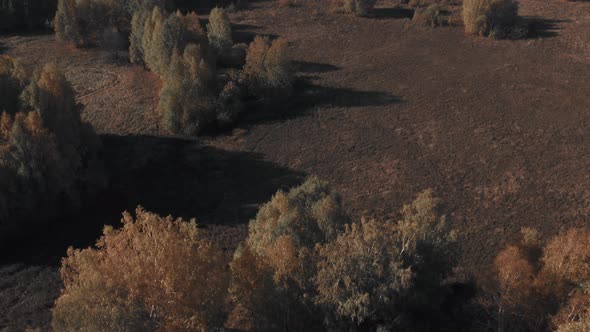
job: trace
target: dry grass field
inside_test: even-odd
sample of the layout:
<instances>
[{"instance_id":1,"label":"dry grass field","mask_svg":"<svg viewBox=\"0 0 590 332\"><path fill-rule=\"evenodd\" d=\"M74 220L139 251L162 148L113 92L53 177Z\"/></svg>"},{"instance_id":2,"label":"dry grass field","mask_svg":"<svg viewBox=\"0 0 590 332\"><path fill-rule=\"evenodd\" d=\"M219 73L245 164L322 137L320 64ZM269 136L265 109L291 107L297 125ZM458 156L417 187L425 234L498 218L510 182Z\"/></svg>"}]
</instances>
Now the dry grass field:
<instances>
[{"instance_id":1,"label":"dry grass field","mask_svg":"<svg viewBox=\"0 0 590 332\"><path fill-rule=\"evenodd\" d=\"M412 10L381 0L374 15L363 18L337 14L319 1L304 1L299 6L283 8L270 1L253 2L249 9L230 14L236 41L250 41L256 33L288 39L298 78L293 100L280 107L255 111L246 115L235 128L197 139L177 138L160 127L156 108L159 78L142 67L112 60L112 55L93 49L78 49L56 42L53 34L0 35L0 53L18 57L32 64L55 62L64 70L84 108L82 117L96 128L103 140L103 152L112 183L83 214L91 215L92 222L81 226L73 215L63 228L40 231L36 247L12 246L0 274L0 328L19 329L27 325L45 327L59 286L55 271L68 245L87 246L99 235L103 224L115 224L124 210L133 210L139 203L150 211L189 218L194 217L229 249L246 236L246 223L277 189L286 189L301 182L305 175L317 174L339 192L353 217L376 216L395 219L401 206L425 188L432 188L445 204L461 243L460 267L468 275L478 276L505 244L515 239L522 226L533 226L547 236L574 225L585 225L590 216L590 84L590 3L553 0L521 0L521 13L536 29L530 38L519 40L497 40L466 36L461 27L424 27L411 23ZM43 289L34 285L44 279Z\"/></svg>"}]
</instances>

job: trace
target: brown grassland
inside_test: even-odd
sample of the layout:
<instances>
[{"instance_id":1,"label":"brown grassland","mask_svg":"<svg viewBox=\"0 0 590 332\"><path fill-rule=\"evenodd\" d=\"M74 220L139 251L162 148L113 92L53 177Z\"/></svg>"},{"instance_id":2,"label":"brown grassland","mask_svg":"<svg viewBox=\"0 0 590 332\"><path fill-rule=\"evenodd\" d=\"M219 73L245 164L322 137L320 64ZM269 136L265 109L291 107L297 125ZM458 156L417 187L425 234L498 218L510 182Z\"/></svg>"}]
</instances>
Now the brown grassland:
<instances>
[{"instance_id":1,"label":"brown grassland","mask_svg":"<svg viewBox=\"0 0 590 332\"><path fill-rule=\"evenodd\" d=\"M389 0L378 1L375 11L366 18L337 14L322 1L301 0L292 6L279 6L275 1L250 1L249 9L229 14L235 42L251 42L255 34L282 38L289 42L288 49L296 68L297 79L291 101L245 114L235 127L198 138L180 138L168 132L158 119L158 94L162 86L158 77L141 66L113 60L113 54L91 48L78 49L56 41L54 34L0 35L0 53L17 57L30 64L56 63L72 83L79 103L83 104L82 119L92 124L103 141L103 156L112 184L78 215L67 216L65 226L39 230L35 246L3 245L6 258L0 266L0 328L48 327L50 311L59 292L58 265L68 246L87 247L101 234L102 224L115 224L123 210L133 211L138 204L155 213L196 220L225 250L233 249L247 236L247 222L276 191L301 183L306 175L317 175L342 196L344 206L355 221L363 217L397 221L402 205L429 187L441 199L457 233L459 246L459 269L462 275L480 277L490 270L500 249L518 240L522 227L534 227L547 239L566 229L583 226L590 217L590 145L587 138L590 119L590 3L555 0L521 0L519 13L535 27L530 37L520 40L498 40L464 35L463 28L452 25L434 28L412 23L412 9Z\"/></svg>"}]
</instances>

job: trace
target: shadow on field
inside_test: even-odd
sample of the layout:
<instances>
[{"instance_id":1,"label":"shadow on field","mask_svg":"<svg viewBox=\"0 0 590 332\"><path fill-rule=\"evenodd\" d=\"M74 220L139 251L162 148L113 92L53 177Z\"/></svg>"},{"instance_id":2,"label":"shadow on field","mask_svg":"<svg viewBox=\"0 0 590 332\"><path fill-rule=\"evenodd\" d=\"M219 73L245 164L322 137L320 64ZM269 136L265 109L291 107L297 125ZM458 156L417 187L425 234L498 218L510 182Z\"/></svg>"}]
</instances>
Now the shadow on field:
<instances>
[{"instance_id":1,"label":"shadow on field","mask_svg":"<svg viewBox=\"0 0 590 332\"><path fill-rule=\"evenodd\" d=\"M232 24L232 38L235 43L244 43L248 44L252 42L256 36L268 37L273 40L279 37L275 34L266 34L258 33L254 30L260 29L260 27L255 25L243 24Z\"/></svg>"},{"instance_id":2,"label":"shadow on field","mask_svg":"<svg viewBox=\"0 0 590 332\"><path fill-rule=\"evenodd\" d=\"M311 73L320 73L333 72L341 69L340 67L333 65L325 63L318 63L303 61L294 61L293 64L295 68L296 68L298 72L306 74Z\"/></svg>"},{"instance_id":3,"label":"shadow on field","mask_svg":"<svg viewBox=\"0 0 590 332\"><path fill-rule=\"evenodd\" d=\"M11 48L2 43L0 43L0 54L3 54L9 51Z\"/></svg>"},{"instance_id":4,"label":"shadow on field","mask_svg":"<svg viewBox=\"0 0 590 332\"><path fill-rule=\"evenodd\" d=\"M560 30L559 23L563 23L570 22L567 20L561 20L547 19L536 17L525 17L524 20L528 23L530 31L529 38L550 38L555 37L559 35L558 31Z\"/></svg>"},{"instance_id":5,"label":"shadow on field","mask_svg":"<svg viewBox=\"0 0 590 332\"><path fill-rule=\"evenodd\" d=\"M260 204L269 200L278 189L287 189L302 182L305 175L263 160L261 154L226 151L201 145L197 140L187 139L139 136L102 135L105 165L110 175L109 187L100 194L77 215L62 219L47 229L26 239L7 244L7 255L3 255L4 263L47 264L59 264L59 259L65 255L67 247L83 248L93 244L100 235L104 224L119 226L122 211L132 212L139 205L155 213L188 219L195 218L200 225L231 225L244 224L254 217Z\"/></svg>"},{"instance_id":6,"label":"shadow on field","mask_svg":"<svg viewBox=\"0 0 590 332\"><path fill-rule=\"evenodd\" d=\"M414 14L414 10L405 8L393 7L395 8L375 8L373 11L372 16L377 19L402 19L407 18L412 19Z\"/></svg>"},{"instance_id":7,"label":"shadow on field","mask_svg":"<svg viewBox=\"0 0 590 332\"><path fill-rule=\"evenodd\" d=\"M310 81L314 77L300 77L295 86L295 92L287 102L264 105L257 103L251 105L247 105L240 122L245 124L264 123L268 123L287 120L310 114L319 107L329 108L336 107L359 107L380 106L400 103L402 101L398 97L387 92L377 91L361 91L344 88L339 88L323 86L315 84Z\"/></svg>"}]
</instances>

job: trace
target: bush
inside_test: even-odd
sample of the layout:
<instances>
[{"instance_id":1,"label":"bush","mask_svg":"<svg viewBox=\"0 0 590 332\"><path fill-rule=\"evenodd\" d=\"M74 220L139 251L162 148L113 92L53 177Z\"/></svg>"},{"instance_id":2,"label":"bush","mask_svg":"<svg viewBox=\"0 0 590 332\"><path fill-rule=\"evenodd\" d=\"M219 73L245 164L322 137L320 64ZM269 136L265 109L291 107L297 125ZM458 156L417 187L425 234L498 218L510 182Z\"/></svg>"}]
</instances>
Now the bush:
<instances>
[{"instance_id":1,"label":"bush","mask_svg":"<svg viewBox=\"0 0 590 332\"><path fill-rule=\"evenodd\" d=\"M73 91L68 81L55 65L48 65L31 76L19 62L8 57L0 57L0 94L7 97L2 102L3 112L0 123L0 220L4 221L0 227L0 237L24 230L33 223L49 220L62 211L78 207L80 200L97 190L104 184L104 174L97 157L100 141L90 126L82 122Z\"/></svg>"},{"instance_id":2,"label":"bush","mask_svg":"<svg viewBox=\"0 0 590 332\"><path fill-rule=\"evenodd\" d=\"M465 0L463 4L463 19L465 27L465 31L470 34L500 38L521 38L528 34L528 27L518 18L518 9L519 5L516 0Z\"/></svg>"},{"instance_id":3,"label":"bush","mask_svg":"<svg viewBox=\"0 0 590 332\"><path fill-rule=\"evenodd\" d=\"M228 323L229 327L241 329L272 330L285 326L299 330L321 325L321 317L311 301L314 291L312 279L315 272L314 246L333 240L348 220L341 205L339 197L332 192L325 183L312 176L302 185L286 193L279 191L268 203L261 207L255 219L250 222L249 234L244 246L236 255L232 264L232 284L230 294L233 306Z\"/></svg>"},{"instance_id":4,"label":"bush","mask_svg":"<svg viewBox=\"0 0 590 332\"><path fill-rule=\"evenodd\" d=\"M123 226L119 231L105 226L104 234L97 242L97 249L68 250L68 256L62 260L61 276L65 286L54 308L52 325L55 330L76 330L95 327L101 330L142 330L157 327L164 330L188 330L209 331L223 323L224 303L228 280L225 259L222 251L211 243L198 229L196 223L170 217L162 218L138 207L135 220L130 214L125 213L122 220Z\"/></svg>"},{"instance_id":5,"label":"bush","mask_svg":"<svg viewBox=\"0 0 590 332\"><path fill-rule=\"evenodd\" d=\"M232 46L233 42L231 32L231 27L228 15L227 14L224 9L216 7L210 13L209 18L209 22L207 25L207 33L210 44L219 50L223 50Z\"/></svg>"},{"instance_id":6,"label":"bush","mask_svg":"<svg viewBox=\"0 0 590 332\"><path fill-rule=\"evenodd\" d=\"M345 13L354 14L358 16L365 16L372 10L375 5L377 1L375 0L343 0L343 9Z\"/></svg>"},{"instance_id":7,"label":"bush","mask_svg":"<svg viewBox=\"0 0 590 332\"><path fill-rule=\"evenodd\" d=\"M551 240L547 245L542 259L545 267L550 273L571 284L582 284L590 281L590 247L586 245L590 239L590 230L586 229L578 229L574 228L558 235Z\"/></svg>"},{"instance_id":8,"label":"bush","mask_svg":"<svg viewBox=\"0 0 590 332\"><path fill-rule=\"evenodd\" d=\"M219 96L217 100L216 117L217 115L217 124L221 126L225 126L231 124L236 120L238 116L242 111L244 107L242 101L242 92L240 88L235 81L229 81L224 87Z\"/></svg>"},{"instance_id":9,"label":"bush","mask_svg":"<svg viewBox=\"0 0 590 332\"><path fill-rule=\"evenodd\" d=\"M443 215L439 212L438 201L432 195L432 191L425 191L419 195L412 204L404 207L402 220L398 223L363 220L360 224L351 224L336 240L321 247L318 273L315 279L318 292L316 302L326 308L330 314L332 324L339 328L378 327L389 329L404 328L401 324L408 323L408 314L417 308L424 313L432 315L439 311L443 296L441 284L451 271L452 265L452 247L453 235Z\"/></svg>"},{"instance_id":10,"label":"bush","mask_svg":"<svg viewBox=\"0 0 590 332\"><path fill-rule=\"evenodd\" d=\"M247 87L248 93L257 97L272 97L276 98L290 95L292 88L292 74L287 54L287 41L278 39L271 43L269 38L257 36L250 45L247 51L246 62L243 72L243 80Z\"/></svg>"},{"instance_id":11,"label":"bush","mask_svg":"<svg viewBox=\"0 0 590 332\"><path fill-rule=\"evenodd\" d=\"M42 27L52 19L55 14L57 1L55 0L5 0L0 2L0 30L33 29Z\"/></svg>"},{"instance_id":12,"label":"bush","mask_svg":"<svg viewBox=\"0 0 590 332\"><path fill-rule=\"evenodd\" d=\"M432 27L436 27L441 26L447 24L446 15L446 9L442 6L438 4L432 4L425 8L417 8L414 13L413 21L424 25L428 25Z\"/></svg>"}]
</instances>

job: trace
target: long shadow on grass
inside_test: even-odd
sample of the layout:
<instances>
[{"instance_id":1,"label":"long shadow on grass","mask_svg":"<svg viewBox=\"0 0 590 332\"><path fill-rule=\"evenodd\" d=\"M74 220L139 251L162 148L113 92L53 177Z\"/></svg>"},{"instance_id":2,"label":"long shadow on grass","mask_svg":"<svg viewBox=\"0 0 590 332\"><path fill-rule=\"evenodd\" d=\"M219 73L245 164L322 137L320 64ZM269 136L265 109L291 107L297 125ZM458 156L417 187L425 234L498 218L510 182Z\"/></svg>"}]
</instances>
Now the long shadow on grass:
<instances>
[{"instance_id":1,"label":"long shadow on grass","mask_svg":"<svg viewBox=\"0 0 590 332\"><path fill-rule=\"evenodd\" d=\"M235 43L244 43L248 44L252 42L256 36L268 37L273 40L279 37L275 34L265 34L255 32L261 28L259 26L246 24L232 24L232 38Z\"/></svg>"},{"instance_id":2,"label":"long shadow on grass","mask_svg":"<svg viewBox=\"0 0 590 332\"><path fill-rule=\"evenodd\" d=\"M110 186L100 194L77 215L61 219L45 230L26 239L6 244L0 263L52 264L57 265L66 252L68 246L83 248L93 244L100 235L104 224L119 226L122 212L126 210L132 213L139 204L149 211L160 214L189 219L194 217L203 228L212 225L227 225L232 226L245 225L257 212L259 205L269 200L278 189L287 189L302 182L305 175L264 160L260 154L226 151L201 145L198 140L160 137L102 135L105 165L110 175ZM227 247L231 248L232 243L226 243Z\"/></svg>"},{"instance_id":3,"label":"long shadow on grass","mask_svg":"<svg viewBox=\"0 0 590 332\"><path fill-rule=\"evenodd\" d=\"M295 84L294 94L285 102L266 105L262 105L258 102L246 107L240 122L249 124L282 121L310 114L318 108L329 108L338 107L342 108L353 107L360 107L379 106L396 104L401 102L400 98L387 92L381 91L363 91L344 88L339 88L323 86L312 83L309 77L306 78L300 77Z\"/></svg>"},{"instance_id":4,"label":"long shadow on grass","mask_svg":"<svg viewBox=\"0 0 590 332\"><path fill-rule=\"evenodd\" d=\"M558 32L560 29L559 23L563 23L570 22L569 20L561 20L547 19L536 17L524 17L525 22L529 25L529 34L528 38L550 38L558 36L559 34Z\"/></svg>"},{"instance_id":5,"label":"long shadow on grass","mask_svg":"<svg viewBox=\"0 0 590 332\"><path fill-rule=\"evenodd\" d=\"M371 16L377 19L397 19L412 18L414 14L414 10L412 9L403 8L397 7L392 8L375 8L373 11Z\"/></svg>"},{"instance_id":6,"label":"long shadow on grass","mask_svg":"<svg viewBox=\"0 0 590 332\"><path fill-rule=\"evenodd\" d=\"M4 54L10 50L11 48L2 43L0 43L0 54Z\"/></svg>"}]
</instances>

